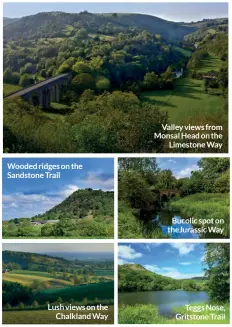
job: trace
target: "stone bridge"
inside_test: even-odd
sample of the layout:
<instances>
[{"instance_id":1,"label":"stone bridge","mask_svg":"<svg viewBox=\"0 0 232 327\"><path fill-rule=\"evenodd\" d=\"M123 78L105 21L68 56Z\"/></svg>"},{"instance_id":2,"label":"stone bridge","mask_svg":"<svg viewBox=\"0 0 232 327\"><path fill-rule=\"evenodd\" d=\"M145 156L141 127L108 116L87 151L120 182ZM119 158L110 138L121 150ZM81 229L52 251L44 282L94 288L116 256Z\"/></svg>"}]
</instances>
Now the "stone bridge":
<instances>
[{"instance_id":1,"label":"stone bridge","mask_svg":"<svg viewBox=\"0 0 232 327\"><path fill-rule=\"evenodd\" d=\"M179 195L179 191L175 189L171 190L173 189L166 189L168 190L164 190L160 191L160 202L164 201L168 201L172 198L178 195Z\"/></svg>"},{"instance_id":2,"label":"stone bridge","mask_svg":"<svg viewBox=\"0 0 232 327\"><path fill-rule=\"evenodd\" d=\"M17 97L21 97L22 99L35 106L39 106L45 109L50 107L51 102L60 102L60 91L61 87L66 86L71 82L72 77L71 73L66 73L61 75L54 77L49 78L45 80L32 85L21 90L13 93L3 98L6 99L12 99Z\"/></svg>"}]
</instances>

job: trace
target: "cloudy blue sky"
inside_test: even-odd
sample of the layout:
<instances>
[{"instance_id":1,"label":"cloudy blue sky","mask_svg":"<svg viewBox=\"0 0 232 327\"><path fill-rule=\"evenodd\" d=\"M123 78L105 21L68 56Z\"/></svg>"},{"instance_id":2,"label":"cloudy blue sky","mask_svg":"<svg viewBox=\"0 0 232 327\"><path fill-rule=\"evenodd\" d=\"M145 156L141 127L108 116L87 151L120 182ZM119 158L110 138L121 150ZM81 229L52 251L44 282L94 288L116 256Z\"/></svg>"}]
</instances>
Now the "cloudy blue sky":
<instances>
[{"instance_id":1,"label":"cloudy blue sky","mask_svg":"<svg viewBox=\"0 0 232 327\"><path fill-rule=\"evenodd\" d=\"M204 267L203 263L205 252L204 243L120 243L118 249L118 265L134 263L141 265L148 270L164 276L170 277L178 279L197 277L201 277L204 276Z\"/></svg>"},{"instance_id":2,"label":"cloudy blue sky","mask_svg":"<svg viewBox=\"0 0 232 327\"><path fill-rule=\"evenodd\" d=\"M197 164L198 162L201 158L157 158L156 160L159 168L163 170L168 169L170 169L173 173L173 175L177 178L181 178L190 177L192 171L199 170L199 168Z\"/></svg>"},{"instance_id":3,"label":"cloudy blue sky","mask_svg":"<svg viewBox=\"0 0 232 327\"><path fill-rule=\"evenodd\" d=\"M113 12L122 13L140 13L147 14L174 21L183 21L187 22L200 20L206 18L211 18L228 17L228 5L226 2L208 3L203 2L201 3L194 2L186 3L170 3L166 2L150 3L143 2L139 3L118 3L114 2L110 3L76 3L60 2L53 3L45 2L27 3L20 2L16 3L4 3L4 17L21 17L35 14L39 12L52 11L60 11L72 13L77 13L86 10L93 13L115 13Z\"/></svg>"},{"instance_id":4,"label":"cloudy blue sky","mask_svg":"<svg viewBox=\"0 0 232 327\"><path fill-rule=\"evenodd\" d=\"M87 159L75 158L26 158L8 159L4 158L3 161L2 177L3 181L3 220L22 217L31 217L31 216L43 213L58 204L75 191L79 189L89 188L107 190L113 190L114 186L114 168L113 159L109 158L102 159L98 158ZM7 173L10 171L13 173L20 173L24 170L11 170L7 167L9 163L26 164L27 163L32 164L38 163L39 164L49 162L47 163L55 165L78 163L83 165L83 170L61 170L61 179L11 179L7 178ZM45 171L34 170L28 171L27 169L24 173L40 173Z\"/></svg>"}]
</instances>

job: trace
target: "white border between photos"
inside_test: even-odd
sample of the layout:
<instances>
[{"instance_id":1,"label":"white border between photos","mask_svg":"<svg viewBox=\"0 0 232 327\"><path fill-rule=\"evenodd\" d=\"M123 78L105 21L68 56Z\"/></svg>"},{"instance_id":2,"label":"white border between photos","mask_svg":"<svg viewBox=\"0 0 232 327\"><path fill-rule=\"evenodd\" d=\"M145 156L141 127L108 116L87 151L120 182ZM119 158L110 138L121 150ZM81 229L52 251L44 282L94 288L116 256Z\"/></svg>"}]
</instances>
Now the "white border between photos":
<instances>
[{"instance_id":1,"label":"white border between photos","mask_svg":"<svg viewBox=\"0 0 232 327\"><path fill-rule=\"evenodd\" d=\"M115 223L114 221L115 233L114 240L72 240L52 240L46 239L43 243L74 243L78 244L83 243L114 243L114 266L115 270L114 275L115 279L114 288L115 297L114 310L114 324L105 326L135 326L135 325L118 325L118 294L117 290L118 286L118 272L117 268L118 264L118 250L117 243L182 243L184 240L169 240L165 239L161 240L139 239L134 240L122 239L118 240L117 236L118 228L118 206L117 199L118 195L117 160L118 157L162 157L166 158L175 157L196 157L231 157L232 150L231 133L229 128L229 154L215 154L211 153L203 154L176 154L106 154L2 154L3 158L42 158L40 157L49 158L114 158L114 177L115 181L114 188L115 193L114 196L115 204L114 202ZM212 3L221 2L228 3L229 7L229 13L228 17L232 17L232 5L229 0L227 1L215 0L166 0L162 1L150 0L143 1L149 3L165 2L192 3L196 2ZM66 2L78 3L99 3L97 2L106 3L126 3L141 3L143 0L131 0L127 1L119 0L114 1L108 0L96 1L98 0L77 1L69 0ZM2 243L41 243L41 240L12 240L8 239L1 242L0 255L1 267L2 265ZM221 241L213 239L203 240L193 239L195 240L185 240L184 243L225 243L230 242L231 246L231 240L222 239ZM18 3L22 2L26 3L35 2L49 2L54 3L67 1L61 0L40 0L36 1L28 0L4 0L5 3L13 2ZM1 42L3 39L3 3L1 0L0 13L1 18L0 27L1 27L0 34ZM103 325L98 324L94 325L84 324L55 324L49 326L69 326L73 325L90 327L94 326L99 327ZM229 23L229 59L232 55L232 46L231 42L232 28L232 24ZM0 163L0 203L2 204L2 157ZM2 127L3 115L3 99L1 95L0 100L0 121ZM229 108L231 108L232 98L231 99L232 89L232 83L229 82ZM1 129L0 153L3 153L3 129ZM229 110L228 115L228 124L232 127L232 117ZM3 68L3 47L1 47L0 64ZM229 65L229 81L231 81L232 65ZM3 73L1 68L1 81L0 79L1 90L3 90L3 82L2 77ZM44 326L42 325L19 324L23 327L34 326ZM218 327L220 324L212 324L206 326ZM0 323L2 320L2 310L0 310ZM232 224L230 224L230 236L232 233ZM0 297L0 307L2 307L2 297ZM232 312L232 304L230 300L230 312ZM191 324L190 326L200 326L200 324ZM230 203L232 203L232 196L230 193ZM232 291L232 286L230 282L230 294ZM161 327L165 324L152 325L157 326ZM2 229L2 219L0 220L0 226ZM232 317L230 317L230 325L232 325ZM232 171L229 179L232 181ZM230 253L232 258L232 248L230 248ZM231 276L232 268L230 264L230 274ZM151 325L136 325L138 326L152 326ZM19 326L17 325L3 325L6 326ZM230 209L230 223L231 221L231 211ZM172 326L168 324L165 326Z\"/></svg>"}]
</instances>

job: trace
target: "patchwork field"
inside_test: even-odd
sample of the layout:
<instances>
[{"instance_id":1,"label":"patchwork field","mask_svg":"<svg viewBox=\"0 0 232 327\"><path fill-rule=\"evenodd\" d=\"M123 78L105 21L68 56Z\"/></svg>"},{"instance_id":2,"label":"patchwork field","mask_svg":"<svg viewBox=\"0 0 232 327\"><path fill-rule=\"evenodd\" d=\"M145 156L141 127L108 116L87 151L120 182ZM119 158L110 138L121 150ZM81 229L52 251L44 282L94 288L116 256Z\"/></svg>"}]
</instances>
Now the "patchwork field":
<instances>
[{"instance_id":1,"label":"patchwork field","mask_svg":"<svg viewBox=\"0 0 232 327\"><path fill-rule=\"evenodd\" d=\"M31 286L35 281L37 282L46 283L48 287L62 287L74 284L70 281L68 281L51 277L43 276L39 274L38 275L34 274L24 274L24 272L20 273L22 274L16 273L9 273L3 274L3 275L2 279L6 281L13 282L17 282L25 286Z\"/></svg>"}]
</instances>

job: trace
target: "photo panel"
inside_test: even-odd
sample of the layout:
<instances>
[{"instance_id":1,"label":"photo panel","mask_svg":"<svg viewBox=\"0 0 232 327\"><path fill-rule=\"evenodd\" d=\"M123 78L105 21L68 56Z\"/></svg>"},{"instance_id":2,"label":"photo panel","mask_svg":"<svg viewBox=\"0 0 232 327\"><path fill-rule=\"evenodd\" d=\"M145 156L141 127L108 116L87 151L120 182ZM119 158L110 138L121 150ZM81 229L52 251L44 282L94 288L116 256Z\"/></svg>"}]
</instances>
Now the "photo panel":
<instances>
[{"instance_id":1,"label":"photo panel","mask_svg":"<svg viewBox=\"0 0 232 327\"><path fill-rule=\"evenodd\" d=\"M4 243L2 255L3 304L2 313L4 324L113 324L114 320L114 243L54 243Z\"/></svg>"},{"instance_id":2,"label":"photo panel","mask_svg":"<svg viewBox=\"0 0 232 327\"><path fill-rule=\"evenodd\" d=\"M2 199L3 213L3 238L44 238L81 239L114 239L114 158L108 158L3 158L3 195Z\"/></svg>"},{"instance_id":3,"label":"photo panel","mask_svg":"<svg viewBox=\"0 0 232 327\"><path fill-rule=\"evenodd\" d=\"M230 235L230 158L224 157L176 157L132 158L120 157L118 161L118 231L119 239L228 239Z\"/></svg>"},{"instance_id":4,"label":"photo panel","mask_svg":"<svg viewBox=\"0 0 232 327\"><path fill-rule=\"evenodd\" d=\"M173 243L119 243L118 248L118 324L172 324L217 324L221 325L230 323L230 243Z\"/></svg>"},{"instance_id":5,"label":"photo panel","mask_svg":"<svg viewBox=\"0 0 232 327\"><path fill-rule=\"evenodd\" d=\"M228 2L195 2L113 3L69 3L65 2L49 3L18 2L14 3L4 2L4 13L3 45L4 51L3 70L4 92L4 152L9 153L198 153L228 153Z\"/></svg>"}]
</instances>

